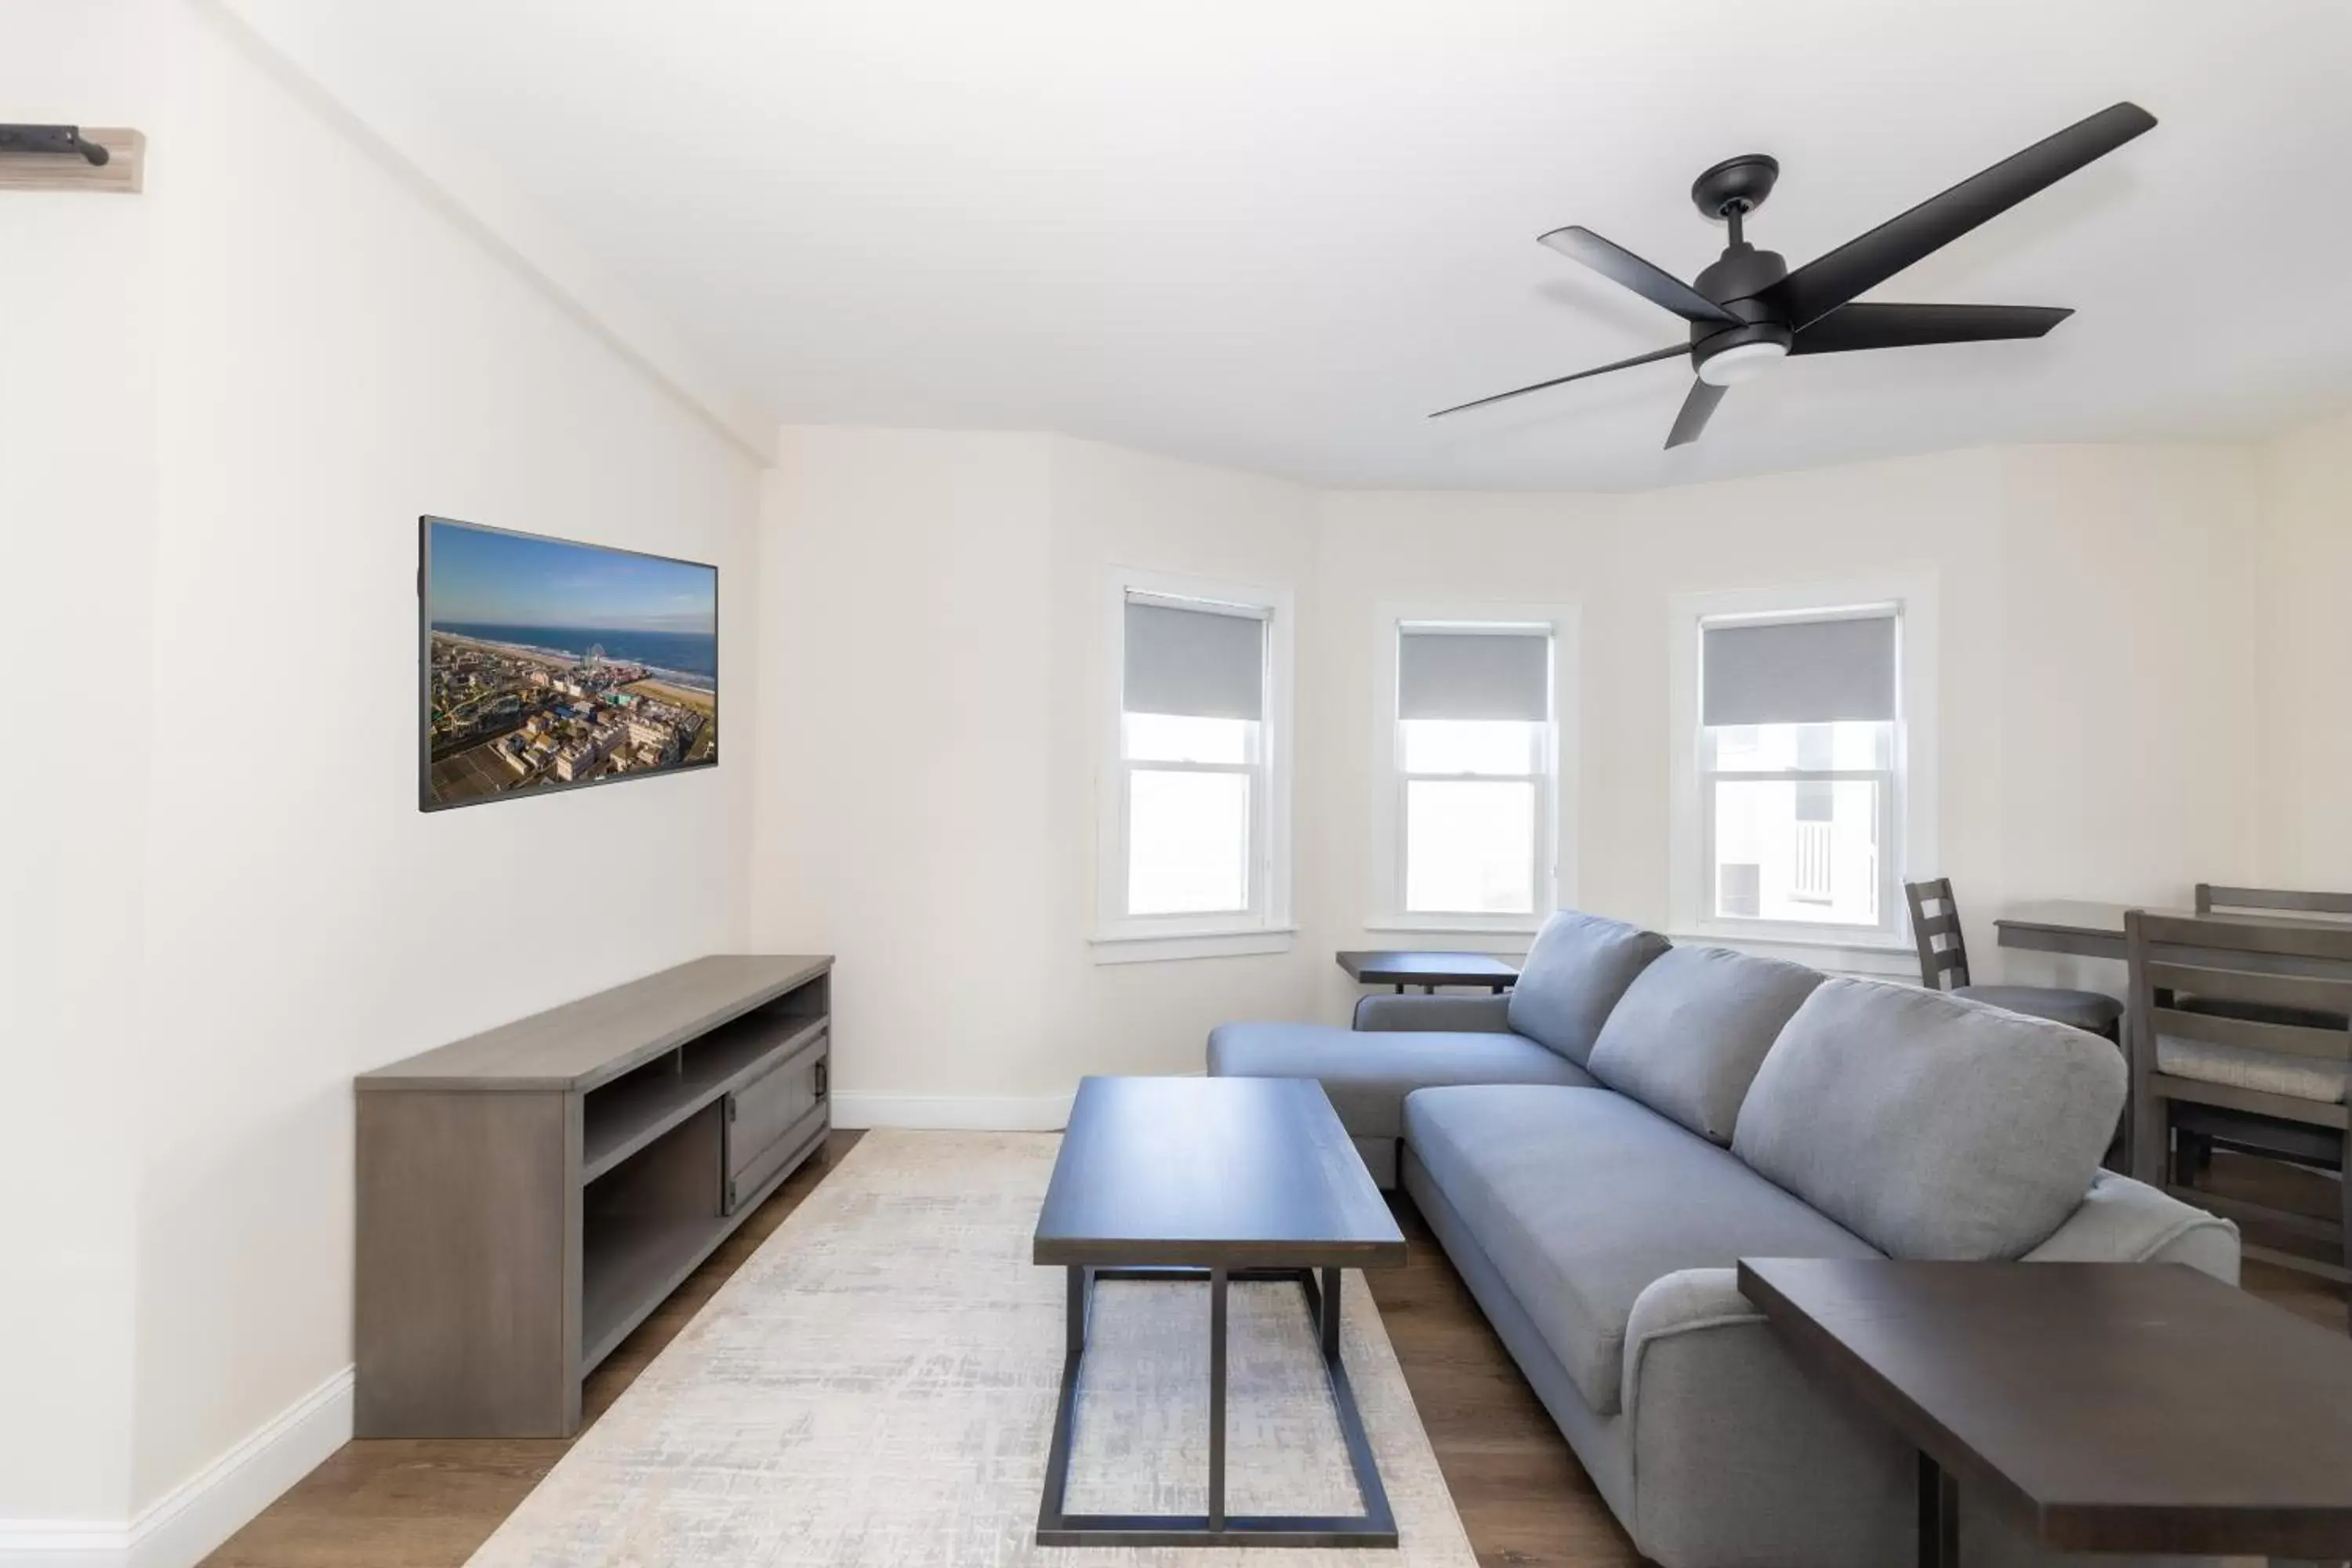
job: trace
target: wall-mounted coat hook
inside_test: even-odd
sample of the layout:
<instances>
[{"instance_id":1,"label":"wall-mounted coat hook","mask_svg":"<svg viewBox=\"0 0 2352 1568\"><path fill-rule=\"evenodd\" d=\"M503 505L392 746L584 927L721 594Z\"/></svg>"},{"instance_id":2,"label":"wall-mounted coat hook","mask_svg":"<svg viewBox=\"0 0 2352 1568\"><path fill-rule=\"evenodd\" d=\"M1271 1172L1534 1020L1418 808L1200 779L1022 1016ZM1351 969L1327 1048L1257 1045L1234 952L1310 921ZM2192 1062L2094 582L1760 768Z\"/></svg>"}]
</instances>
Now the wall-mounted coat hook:
<instances>
[{"instance_id":1,"label":"wall-mounted coat hook","mask_svg":"<svg viewBox=\"0 0 2352 1568\"><path fill-rule=\"evenodd\" d=\"M83 137L77 125L0 124L0 153L37 153L82 156L92 166L105 166L111 156L105 146Z\"/></svg>"}]
</instances>

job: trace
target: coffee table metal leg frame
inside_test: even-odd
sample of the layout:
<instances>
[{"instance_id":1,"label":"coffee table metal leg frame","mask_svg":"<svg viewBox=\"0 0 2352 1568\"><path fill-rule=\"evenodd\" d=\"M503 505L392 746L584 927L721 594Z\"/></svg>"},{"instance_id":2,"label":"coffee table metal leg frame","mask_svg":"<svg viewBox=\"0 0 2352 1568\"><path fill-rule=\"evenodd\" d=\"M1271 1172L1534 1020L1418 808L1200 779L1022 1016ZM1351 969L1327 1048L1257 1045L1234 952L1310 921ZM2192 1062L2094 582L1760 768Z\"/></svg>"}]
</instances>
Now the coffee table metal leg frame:
<instances>
[{"instance_id":1,"label":"coffee table metal leg frame","mask_svg":"<svg viewBox=\"0 0 2352 1568\"><path fill-rule=\"evenodd\" d=\"M1395 1523L1340 1356L1340 1270L1304 1268L1213 1269L1071 1266L1067 1270L1066 1355L1036 1536L1040 1545L1343 1547L1393 1547L1398 1542ZM1209 1478L1205 1515L1071 1514L1064 1510L1075 1432L1076 1398L1094 1284L1100 1279L1206 1282L1211 1292ZM1352 1475L1365 1511L1358 1515L1235 1515L1226 1512L1226 1389L1229 1284L1233 1281L1295 1281L1300 1285L1312 1321Z\"/></svg>"}]
</instances>

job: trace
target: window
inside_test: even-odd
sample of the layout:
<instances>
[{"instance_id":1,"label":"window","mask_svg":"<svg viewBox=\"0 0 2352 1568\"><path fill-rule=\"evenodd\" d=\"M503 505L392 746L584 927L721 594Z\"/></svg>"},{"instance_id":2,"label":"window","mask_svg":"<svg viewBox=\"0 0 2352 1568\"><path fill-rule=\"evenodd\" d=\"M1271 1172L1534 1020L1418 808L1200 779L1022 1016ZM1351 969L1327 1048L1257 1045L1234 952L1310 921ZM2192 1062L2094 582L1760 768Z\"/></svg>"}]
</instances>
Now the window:
<instances>
[{"instance_id":1,"label":"window","mask_svg":"<svg viewBox=\"0 0 2352 1568\"><path fill-rule=\"evenodd\" d=\"M1505 619L1409 613L1391 606L1381 611L1381 742L1392 765L1375 821L1381 882L1373 929L1531 931L1557 903L1559 726L1555 715L1562 616L1529 612Z\"/></svg>"},{"instance_id":2,"label":"window","mask_svg":"<svg viewBox=\"0 0 2352 1568\"><path fill-rule=\"evenodd\" d=\"M1675 694L1676 810L1673 900L1676 926L1694 934L1867 948L1900 944L1904 917L1900 889L1905 865L1933 858L1932 770L1934 585L1916 581L1867 585L1876 593L1762 593L1687 596L1675 602Z\"/></svg>"},{"instance_id":3,"label":"window","mask_svg":"<svg viewBox=\"0 0 2352 1568\"><path fill-rule=\"evenodd\" d=\"M1819 925L1894 934L1896 795L1894 755L1897 716L1899 622L1891 605L1798 617L1712 617L1701 622L1699 770L1707 918Z\"/></svg>"},{"instance_id":4,"label":"window","mask_svg":"<svg viewBox=\"0 0 2352 1568\"><path fill-rule=\"evenodd\" d=\"M1271 595L1142 583L1125 574L1117 592L1115 731L1106 780L1098 943L1134 944L1099 958L1192 956L1203 952L1266 950L1192 942L1188 939L1269 933L1286 929L1277 688L1288 657L1286 619Z\"/></svg>"}]
</instances>

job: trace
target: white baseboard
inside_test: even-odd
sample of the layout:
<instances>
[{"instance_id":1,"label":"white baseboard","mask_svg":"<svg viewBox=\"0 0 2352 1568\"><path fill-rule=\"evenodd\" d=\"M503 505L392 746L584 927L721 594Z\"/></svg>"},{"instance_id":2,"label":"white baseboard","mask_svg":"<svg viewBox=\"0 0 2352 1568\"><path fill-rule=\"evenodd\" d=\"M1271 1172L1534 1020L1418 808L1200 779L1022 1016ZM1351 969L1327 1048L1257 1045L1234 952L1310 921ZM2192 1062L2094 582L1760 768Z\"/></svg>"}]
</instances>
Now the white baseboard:
<instances>
[{"instance_id":1,"label":"white baseboard","mask_svg":"<svg viewBox=\"0 0 2352 1568\"><path fill-rule=\"evenodd\" d=\"M0 1564L7 1568L128 1568L129 1530L121 1524L37 1521L0 1521Z\"/></svg>"},{"instance_id":2,"label":"white baseboard","mask_svg":"<svg viewBox=\"0 0 2352 1568\"><path fill-rule=\"evenodd\" d=\"M353 1373L345 1367L126 1523L0 1521L0 1568L191 1568L352 1437L353 1423Z\"/></svg>"},{"instance_id":3,"label":"white baseboard","mask_svg":"<svg viewBox=\"0 0 2352 1568\"><path fill-rule=\"evenodd\" d=\"M1026 1096L943 1096L836 1090L832 1094L834 1125L846 1129L883 1128L973 1131L1058 1131L1066 1127L1073 1096L1069 1093Z\"/></svg>"},{"instance_id":4,"label":"white baseboard","mask_svg":"<svg viewBox=\"0 0 2352 1568\"><path fill-rule=\"evenodd\" d=\"M347 1365L198 1473L142 1511L131 1526L128 1568L191 1568L352 1437L354 1415L353 1371Z\"/></svg>"}]
</instances>

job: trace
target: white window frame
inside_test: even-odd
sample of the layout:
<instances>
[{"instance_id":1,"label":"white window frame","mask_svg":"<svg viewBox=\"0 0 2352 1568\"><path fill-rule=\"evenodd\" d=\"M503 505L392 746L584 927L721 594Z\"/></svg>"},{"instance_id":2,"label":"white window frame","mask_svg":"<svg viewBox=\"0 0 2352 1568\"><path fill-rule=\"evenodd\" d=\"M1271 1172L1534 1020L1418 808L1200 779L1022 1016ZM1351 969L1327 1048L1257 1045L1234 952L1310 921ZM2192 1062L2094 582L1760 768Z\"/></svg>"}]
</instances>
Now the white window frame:
<instances>
[{"instance_id":1,"label":"white window frame","mask_svg":"<svg viewBox=\"0 0 2352 1568\"><path fill-rule=\"evenodd\" d=\"M1577 894L1576 855L1580 609L1579 605L1452 602L1387 602L1375 607L1373 632L1373 731L1370 752L1382 774L1371 795L1368 932L1444 935L1447 933L1532 935L1554 909L1572 904ZM1406 830L1403 729L1398 717L1400 641L1407 626L1426 627L1450 626L1486 629L1549 629L1551 641L1551 716L1539 757L1538 805L1533 912L1526 915L1405 911Z\"/></svg>"},{"instance_id":2,"label":"white window frame","mask_svg":"<svg viewBox=\"0 0 2352 1568\"><path fill-rule=\"evenodd\" d=\"M1096 927L1091 944L1097 963L1118 963L1287 952L1294 942L1291 862L1291 774L1295 652L1294 597L1288 587L1221 581L1137 568L1113 567L1106 579L1099 647ZM1131 595L1177 604L1230 606L1263 616L1266 626L1264 708L1256 763L1248 764L1148 763L1149 768L1252 773L1259 782L1252 799L1250 908L1241 912L1136 916L1126 912L1129 873L1129 763L1123 741L1126 606Z\"/></svg>"},{"instance_id":3,"label":"white window frame","mask_svg":"<svg viewBox=\"0 0 2352 1568\"><path fill-rule=\"evenodd\" d=\"M1937 679L1939 626L1937 580L1932 570L1917 569L1794 584L1677 594L1668 606L1671 811L1669 923L1676 937L1739 947L1850 973L1916 979L1916 964L1901 894L1902 882L1937 862ZM1881 867L1881 924L1867 930L1838 924L1715 917L1707 887L1712 834L1699 701L1702 631L1706 623L1736 618L1785 619L1856 612L1891 606L1898 619L1898 712L1894 730L1890 799L1881 803L1886 860Z\"/></svg>"}]
</instances>

